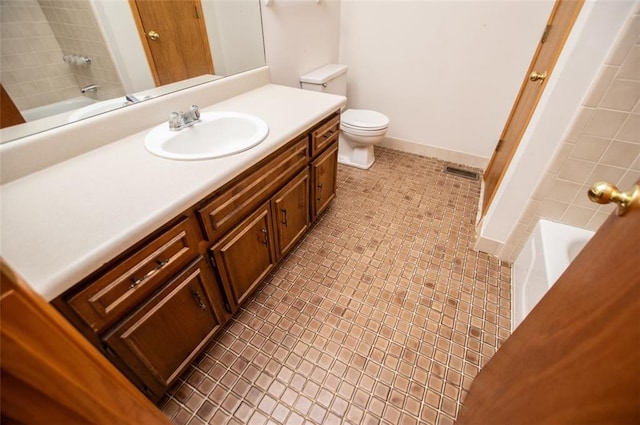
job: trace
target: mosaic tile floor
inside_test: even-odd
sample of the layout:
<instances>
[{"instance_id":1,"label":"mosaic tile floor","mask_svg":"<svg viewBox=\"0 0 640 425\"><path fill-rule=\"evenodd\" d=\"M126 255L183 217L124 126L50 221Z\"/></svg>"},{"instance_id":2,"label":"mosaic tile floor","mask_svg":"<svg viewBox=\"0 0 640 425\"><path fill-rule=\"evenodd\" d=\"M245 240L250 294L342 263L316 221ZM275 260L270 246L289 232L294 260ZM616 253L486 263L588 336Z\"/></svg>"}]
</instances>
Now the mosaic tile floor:
<instances>
[{"instance_id":1,"label":"mosaic tile floor","mask_svg":"<svg viewBox=\"0 0 640 425\"><path fill-rule=\"evenodd\" d=\"M379 148L375 165L368 171L342 166L338 170L338 195L329 210L296 247L161 401L160 407L175 424L452 424L474 377L510 333L510 266L472 248L480 182L444 173L446 162Z\"/></svg>"}]
</instances>

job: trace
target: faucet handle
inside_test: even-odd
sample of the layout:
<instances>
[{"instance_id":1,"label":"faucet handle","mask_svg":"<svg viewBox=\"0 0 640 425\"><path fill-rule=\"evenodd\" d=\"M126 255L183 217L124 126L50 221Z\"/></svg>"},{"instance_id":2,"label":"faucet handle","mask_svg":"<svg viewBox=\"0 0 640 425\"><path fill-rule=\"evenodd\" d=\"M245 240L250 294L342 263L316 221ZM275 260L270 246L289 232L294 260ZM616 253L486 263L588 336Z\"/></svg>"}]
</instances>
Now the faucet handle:
<instances>
[{"instance_id":1,"label":"faucet handle","mask_svg":"<svg viewBox=\"0 0 640 425\"><path fill-rule=\"evenodd\" d=\"M177 112L171 112L169 116L169 127L171 130L175 130L179 129L182 125L182 114Z\"/></svg>"},{"instance_id":2,"label":"faucet handle","mask_svg":"<svg viewBox=\"0 0 640 425\"><path fill-rule=\"evenodd\" d=\"M196 105L192 105L191 108L191 110L193 117L194 120L199 120L200 118L200 114L199 107Z\"/></svg>"}]
</instances>

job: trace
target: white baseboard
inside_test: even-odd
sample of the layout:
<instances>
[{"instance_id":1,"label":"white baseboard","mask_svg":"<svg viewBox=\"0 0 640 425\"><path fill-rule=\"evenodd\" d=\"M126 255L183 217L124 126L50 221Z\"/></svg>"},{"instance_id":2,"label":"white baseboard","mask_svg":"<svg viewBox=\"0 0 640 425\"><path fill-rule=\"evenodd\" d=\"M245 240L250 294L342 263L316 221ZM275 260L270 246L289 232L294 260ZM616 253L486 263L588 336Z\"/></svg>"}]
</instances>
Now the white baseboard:
<instances>
[{"instance_id":1,"label":"white baseboard","mask_svg":"<svg viewBox=\"0 0 640 425\"><path fill-rule=\"evenodd\" d=\"M384 141L379 145L401 151L439 159L445 161L470 167L485 170L490 158L482 157L466 153L444 149L444 148L421 144L401 139L390 137L386 137Z\"/></svg>"}]
</instances>

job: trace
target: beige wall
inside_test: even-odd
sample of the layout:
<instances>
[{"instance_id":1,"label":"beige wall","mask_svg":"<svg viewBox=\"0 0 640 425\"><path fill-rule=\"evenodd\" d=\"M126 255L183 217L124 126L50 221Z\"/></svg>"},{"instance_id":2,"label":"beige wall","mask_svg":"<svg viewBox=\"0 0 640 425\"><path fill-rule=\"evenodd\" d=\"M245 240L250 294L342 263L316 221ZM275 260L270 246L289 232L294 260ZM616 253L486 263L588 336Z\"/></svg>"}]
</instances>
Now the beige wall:
<instances>
[{"instance_id":1,"label":"beige wall","mask_svg":"<svg viewBox=\"0 0 640 425\"><path fill-rule=\"evenodd\" d=\"M274 83L298 87L300 75L329 63L342 63L348 65L348 97L350 106L380 111L390 117L391 122L385 144L390 147L476 167L486 165L508 115L554 2L454 1L384 1L328 0L316 1L271 0L268 6L262 3L266 56Z\"/></svg>"},{"instance_id":2,"label":"beige wall","mask_svg":"<svg viewBox=\"0 0 640 425\"><path fill-rule=\"evenodd\" d=\"M378 110L389 117L388 146L477 167L486 165L501 133L553 5L551 1L366 1L343 0L341 8L340 61L348 66L348 89L349 107ZM441 156L442 150L462 154Z\"/></svg>"},{"instance_id":3,"label":"beige wall","mask_svg":"<svg viewBox=\"0 0 640 425\"><path fill-rule=\"evenodd\" d=\"M319 2L311 0L270 0L266 6L266 0L261 1L266 60L269 66L273 83L294 87L300 87L299 78L303 74L330 63L339 63L338 50L340 34L340 19L341 1L331 0L323 0Z\"/></svg>"},{"instance_id":4,"label":"beige wall","mask_svg":"<svg viewBox=\"0 0 640 425\"><path fill-rule=\"evenodd\" d=\"M571 128L558 148L551 163L545 172L517 225L503 250L506 259L514 261L530 234L538 219L542 218L586 229L596 230L614 209L613 205L600 206L587 200L586 192L592 183L603 180L616 184L621 190L628 190L640 177L640 13L631 15L608 56L599 71L576 114Z\"/></svg>"}]
</instances>

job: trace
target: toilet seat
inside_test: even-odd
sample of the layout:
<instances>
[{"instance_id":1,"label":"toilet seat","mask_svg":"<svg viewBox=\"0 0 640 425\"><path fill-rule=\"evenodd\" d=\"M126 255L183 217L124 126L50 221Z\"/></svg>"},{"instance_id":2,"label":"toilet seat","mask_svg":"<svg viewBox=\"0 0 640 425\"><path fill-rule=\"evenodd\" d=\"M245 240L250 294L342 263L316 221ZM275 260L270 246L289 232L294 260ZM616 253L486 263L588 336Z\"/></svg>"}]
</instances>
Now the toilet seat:
<instances>
[{"instance_id":1,"label":"toilet seat","mask_svg":"<svg viewBox=\"0 0 640 425\"><path fill-rule=\"evenodd\" d=\"M364 136L374 136L383 135L387 132L387 128L375 129L374 130L368 129L357 128L345 126L341 124L340 128L342 131L351 135Z\"/></svg>"},{"instance_id":2,"label":"toilet seat","mask_svg":"<svg viewBox=\"0 0 640 425\"><path fill-rule=\"evenodd\" d=\"M372 110L356 109L348 109L341 114L341 127L348 130L366 131L387 130L389 123L389 118L383 114Z\"/></svg>"}]
</instances>

